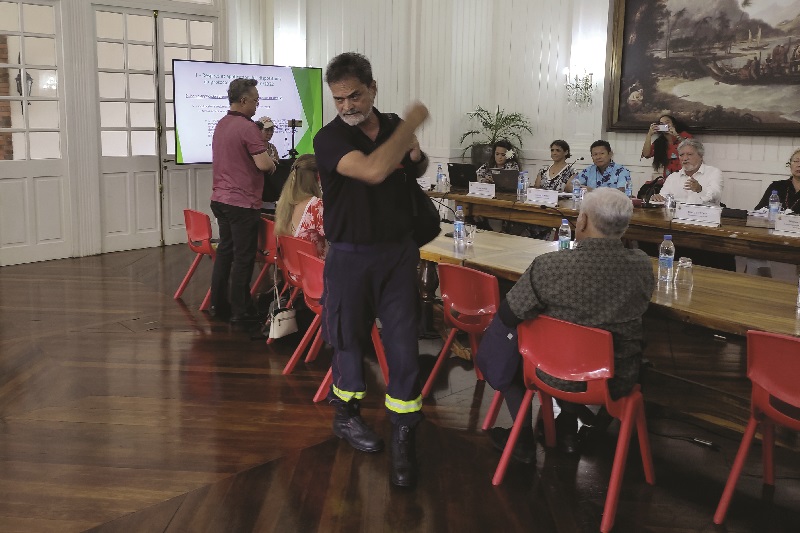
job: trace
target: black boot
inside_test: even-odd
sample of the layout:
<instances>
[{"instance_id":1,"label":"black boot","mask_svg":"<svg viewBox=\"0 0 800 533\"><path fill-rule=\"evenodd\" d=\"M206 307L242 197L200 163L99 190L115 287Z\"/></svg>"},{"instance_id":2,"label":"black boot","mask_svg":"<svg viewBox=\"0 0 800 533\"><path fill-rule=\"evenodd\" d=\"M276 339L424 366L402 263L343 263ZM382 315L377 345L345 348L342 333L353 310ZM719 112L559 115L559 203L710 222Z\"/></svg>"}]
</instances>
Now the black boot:
<instances>
[{"instance_id":1,"label":"black boot","mask_svg":"<svg viewBox=\"0 0 800 533\"><path fill-rule=\"evenodd\" d=\"M416 484L417 470L415 447L415 429L406 425L393 425L392 444L392 458L391 481L393 485L401 487L412 487Z\"/></svg>"},{"instance_id":2,"label":"black boot","mask_svg":"<svg viewBox=\"0 0 800 533\"><path fill-rule=\"evenodd\" d=\"M360 451L367 452L378 452L382 450L384 445L383 440L373 431L368 427L360 415L359 405L356 399L346 402L339 399L333 399L330 403L334 405L336 409L333 424L333 431L336 436L347 441L352 447Z\"/></svg>"}]
</instances>

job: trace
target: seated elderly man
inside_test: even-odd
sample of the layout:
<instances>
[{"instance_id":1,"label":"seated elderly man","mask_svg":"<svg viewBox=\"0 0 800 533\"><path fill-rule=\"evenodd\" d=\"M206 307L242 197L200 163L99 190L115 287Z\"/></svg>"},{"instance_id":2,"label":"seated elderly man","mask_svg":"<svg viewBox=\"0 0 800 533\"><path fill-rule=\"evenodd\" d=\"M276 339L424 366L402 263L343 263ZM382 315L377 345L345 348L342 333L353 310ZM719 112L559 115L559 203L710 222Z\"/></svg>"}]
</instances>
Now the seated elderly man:
<instances>
[{"instance_id":1,"label":"seated elderly man","mask_svg":"<svg viewBox=\"0 0 800 533\"><path fill-rule=\"evenodd\" d=\"M663 201L667 194L671 194L678 202L713 205L720 205L723 184L722 175L720 170L704 163L704 146L700 141L690 138L682 141L678 147L678 156L682 166L681 170L668 176L659 194L653 195L651 200Z\"/></svg>"},{"instance_id":2,"label":"seated elderly man","mask_svg":"<svg viewBox=\"0 0 800 533\"><path fill-rule=\"evenodd\" d=\"M488 328L477 353L477 364L492 387L503 393L512 418L517 415L525 390L521 375L521 356L518 350L516 326L522 322L542 314L582 325L604 329L612 333L615 353L614 377L609 381L610 394L616 399L628 393L638 380L642 351L642 316L648 306L655 285L652 263L643 251L624 248L621 238L629 223L632 212L632 202L622 192L607 187L587 193L582 203L576 225L576 244L574 249L547 253L536 258L502 301L498 313ZM589 409L560 401L561 412L556 421L559 443L564 451L574 453L577 449L576 437L578 414ZM528 417L513 457L523 462L531 462L535 454L531 422ZM585 383L560 380L542 373L540 377L555 387L569 391L585 391ZM490 434L493 444L502 450L510 430L503 428L493 428Z\"/></svg>"},{"instance_id":3,"label":"seated elderly man","mask_svg":"<svg viewBox=\"0 0 800 533\"><path fill-rule=\"evenodd\" d=\"M613 152L609 143L604 140L597 140L590 146L590 152L593 164L583 170L577 177L582 188L585 188L590 191L601 187L616 188L624 192L626 187L626 183L630 178L630 173L628 169L621 165L613 161Z\"/></svg>"}]
</instances>

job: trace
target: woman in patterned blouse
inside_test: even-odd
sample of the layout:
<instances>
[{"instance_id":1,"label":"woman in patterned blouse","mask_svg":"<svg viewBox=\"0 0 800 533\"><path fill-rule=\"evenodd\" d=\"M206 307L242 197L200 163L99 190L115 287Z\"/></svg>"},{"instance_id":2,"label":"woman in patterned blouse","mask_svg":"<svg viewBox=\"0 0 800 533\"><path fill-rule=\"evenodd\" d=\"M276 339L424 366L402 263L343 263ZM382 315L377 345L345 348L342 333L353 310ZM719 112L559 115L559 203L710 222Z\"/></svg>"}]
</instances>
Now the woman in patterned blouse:
<instances>
[{"instance_id":1,"label":"woman in patterned blouse","mask_svg":"<svg viewBox=\"0 0 800 533\"><path fill-rule=\"evenodd\" d=\"M491 176L490 169L495 169L520 170L520 166L512 149L512 145L506 140L500 140L495 143L492 148L492 154L489 161L477 169L476 174L479 182L493 183ZM507 154L508 151L512 151L510 158Z\"/></svg>"},{"instance_id":2,"label":"woman in patterned blouse","mask_svg":"<svg viewBox=\"0 0 800 533\"><path fill-rule=\"evenodd\" d=\"M311 241L316 245L319 257L324 259L327 251L327 246L323 226L323 212L322 193L318 178L316 160L315 155L306 154L300 156L295 162L284 186L276 208L275 225L276 235L289 235Z\"/></svg>"},{"instance_id":3,"label":"woman in patterned blouse","mask_svg":"<svg viewBox=\"0 0 800 533\"><path fill-rule=\"evenodd\" d=\"M566 163L566 160L571 157L570 148L567 142L563 140L556 140L551 143L550 148L551 157L553 164L548 166L544 166L537 174L534 185L535 188L571 192L572 188L572 181L574 177L578 172L573 166Z\"/></svg>"}]
</instances>

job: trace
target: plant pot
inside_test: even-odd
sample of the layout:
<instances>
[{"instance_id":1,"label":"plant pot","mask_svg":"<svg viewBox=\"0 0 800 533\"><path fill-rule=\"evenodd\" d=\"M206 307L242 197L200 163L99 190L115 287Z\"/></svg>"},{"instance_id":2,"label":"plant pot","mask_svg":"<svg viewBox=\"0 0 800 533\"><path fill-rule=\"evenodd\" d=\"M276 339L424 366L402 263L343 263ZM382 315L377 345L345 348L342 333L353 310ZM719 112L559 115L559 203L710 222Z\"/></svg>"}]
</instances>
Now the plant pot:
<instances>
[{"instance_id":1,"label":"plant pot","mask_svg":"<svg viewBox=\"0 0 800 533\"><path fill-rule=\"evenodd\" d=\"M472 146L471 151L471 163L477 168L486 163L487 163L492 156L492 145L482 144L477 144Z\"/></svg>"}]
</instances>

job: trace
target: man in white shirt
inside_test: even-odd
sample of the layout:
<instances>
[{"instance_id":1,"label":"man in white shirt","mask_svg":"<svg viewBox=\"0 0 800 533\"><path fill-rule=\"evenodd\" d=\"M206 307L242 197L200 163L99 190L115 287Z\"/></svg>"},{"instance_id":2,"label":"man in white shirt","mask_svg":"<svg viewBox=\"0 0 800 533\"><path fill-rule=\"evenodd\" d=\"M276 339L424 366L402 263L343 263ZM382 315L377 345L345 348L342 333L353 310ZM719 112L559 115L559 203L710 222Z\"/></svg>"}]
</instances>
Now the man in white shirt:
<instances>
[{"instance_id":1,"label":"man in white shirt","mask_svg":"<svg viewBox=\"0 0 800 533\"><path fill-rule=\"evenodd\" d=\"M681 170L668 176L659 194L653 195L651 200L663 202L667 194L672 194L677 202L712 205L720 205L723 183L721 171L703 162L704 146L700 141L690 138L681 142L678 148L678 155L682 165Z\"/></svg>"}]
</instances>

